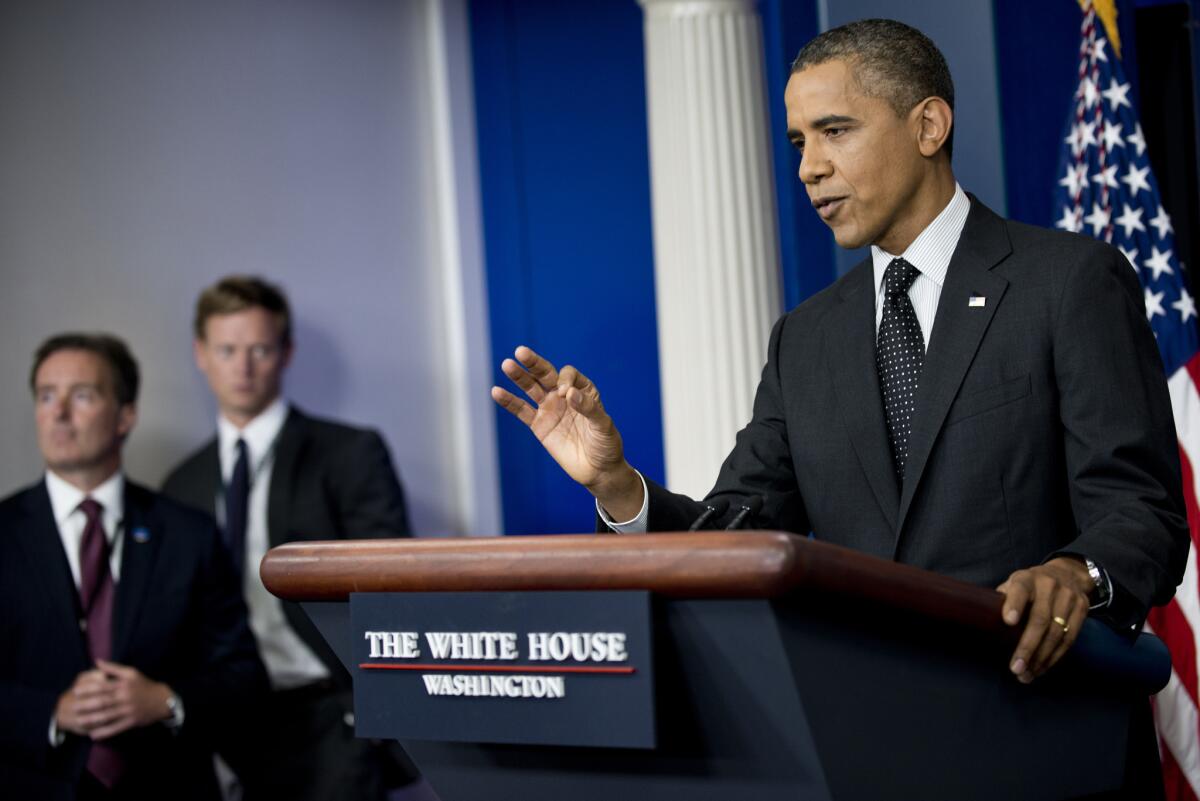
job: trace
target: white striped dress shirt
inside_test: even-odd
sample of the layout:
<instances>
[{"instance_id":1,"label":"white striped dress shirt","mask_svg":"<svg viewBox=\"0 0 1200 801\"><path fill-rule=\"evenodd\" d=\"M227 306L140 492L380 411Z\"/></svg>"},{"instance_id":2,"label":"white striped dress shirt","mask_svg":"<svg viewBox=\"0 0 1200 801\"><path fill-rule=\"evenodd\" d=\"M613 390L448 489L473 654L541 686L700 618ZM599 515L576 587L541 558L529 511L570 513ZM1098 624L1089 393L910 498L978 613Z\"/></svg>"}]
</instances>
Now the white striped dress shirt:
<instances>
[{"instance_id":1,"label":"white striped dress shirt","mask_svg":"<svg viewBox=\"0 0 1200 801\"><path fill-rule=\"evenodd\" d=\"M248 610L248 620L273 689L278 690L296 688L327 678L330 672L288 622L280 600L265 589L257 567L269 548L268 513L270 487L273 470L275 441L285 424L290 407L278 398L240 430L224 416L218 416L217 425L220 463L223 485L229 485L237 458L237 440L243 438L247 447L251 481L247 512L243 588ZM224 519L224 495L218 497L218 507Z\"/></svg>"},{"instance_id":2,"label":"white striped dress shirt","mask_svg":"<svg viewBox=\"0 0 1200 801\"><path fill-rule=\"evenodd\" d=\"M961 187L956 183L954 195L948 204L899 257L905 260L918 270L919 274L910 287L908 293L921 328L926 350L928 350L930 336L947 270L970 210L970 201ZM872 244L871 248L876 296L875 306L876 312L875 321L877 333L882 319L884 298L884 276L887 265L897 257Z\"/></svg>"}]
</instances>

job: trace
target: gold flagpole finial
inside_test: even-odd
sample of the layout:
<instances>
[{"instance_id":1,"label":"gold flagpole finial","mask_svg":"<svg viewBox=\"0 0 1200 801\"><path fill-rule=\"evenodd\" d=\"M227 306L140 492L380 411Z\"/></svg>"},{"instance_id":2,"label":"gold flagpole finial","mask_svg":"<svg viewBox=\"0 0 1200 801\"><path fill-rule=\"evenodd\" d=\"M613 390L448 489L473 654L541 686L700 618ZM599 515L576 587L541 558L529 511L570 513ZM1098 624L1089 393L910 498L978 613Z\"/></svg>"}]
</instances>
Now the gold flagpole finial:
<instances>
[{"instance_id":1,"label":"gold flagpole finial","mask_svg":"<svg viewBox=\"0 0 1200 801\"><path fill-rule=\"evenodd\" d=\"M1109 41L1119 59L1121 56L1121 45L1119 31L1117 24L1117 9L1115 0L1078 0L1078 4L1085 13L1092 6L1104 27Z\"/></svg>"}]
</instances>

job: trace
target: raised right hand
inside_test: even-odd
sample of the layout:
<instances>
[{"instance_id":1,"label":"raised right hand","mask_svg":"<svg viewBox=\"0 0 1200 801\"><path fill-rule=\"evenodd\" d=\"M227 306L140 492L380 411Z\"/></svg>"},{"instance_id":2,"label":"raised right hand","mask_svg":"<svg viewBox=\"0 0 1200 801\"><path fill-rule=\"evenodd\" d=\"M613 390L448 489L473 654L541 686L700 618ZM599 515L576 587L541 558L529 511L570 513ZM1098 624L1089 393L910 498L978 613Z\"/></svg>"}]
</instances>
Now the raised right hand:
<instances>
[{"instance_id":1,"label":"raised right hand","mask_svg":"<svg viewBox=\"0 0 1200 801\"><path fill-rule=\"evenodd\" d=\"M501 387L493 387L490 394L496 402L528 426L547 451L571 478L587 488L617 520L635 517L642 504L641 482L624 458L622 439L610 416L605 412L595 385L571 365L560 370L528 347L520 346L515 351L515 359L507 359L500 365L503 373L519 387L536 407Z\"/></svg>"}]
</instances>

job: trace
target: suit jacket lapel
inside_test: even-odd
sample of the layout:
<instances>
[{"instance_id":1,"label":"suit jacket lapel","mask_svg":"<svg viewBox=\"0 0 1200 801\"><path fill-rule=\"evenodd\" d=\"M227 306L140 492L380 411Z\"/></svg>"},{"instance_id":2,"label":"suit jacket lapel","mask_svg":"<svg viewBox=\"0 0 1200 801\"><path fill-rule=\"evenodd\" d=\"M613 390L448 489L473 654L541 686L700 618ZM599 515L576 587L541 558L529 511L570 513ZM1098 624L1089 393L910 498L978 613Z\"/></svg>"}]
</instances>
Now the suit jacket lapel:
<instances>
[{"instance_id":1,"label":"suit jacket lapel","mask_svg":"<svg viewBox=\"0 0 1200 801\"><path fill-rule=\"evenodd\" d=\"M288 511L291 507L292 479L303 443L304 436L303 425L303 415L295 408L291 409L274 445L274 458L269 489L267 522L270 548L286 543Z\"/></svg>"},{"instance_id":2,"label":"suit jacket lapel","mask_svg":"<svg viewBox=\"0 0 1200 801\"><path fill-rule=\"evenodd\" d=\"M194 487L195 496L189 500L197 508L209 510L215 519L220 519L221 515L217 508L219 498L223 496L223 491L218 438L213 438L201 452L197 465L199 473L193 482L187 482L187 485Z\"/></svg>"},{"instance_id":3,"label":"suit jacket lapel","mask_svg":"<svg viewBox=\"0 0 1200 801\"><path fill-rule=\"evenodd\" d=\"M126 482L120 581L117 582L114 612L113 641L114 660L119 662L123 659L145 603L148 588L151 583L164 532L160 523L151 510L152 499L147 490Z\"/></svg>"},{"instance_id":4,"label":"suit jacket lapel","mask_svg":"<svg viewBox=\"0 0 1200 801\"><path fill-rule=\"evenodd\" d=\"M909 441L909 453L896 530L897 541L931 453L951 405L1008 285L1008 280L989 271L1012 252L1003 220L972 198L972 208L948 269L938 306L918 390L917 411ZM986 299L983 307L968 306L970 296L981 296Z\"/></svg>"},{"instance_id":5,"label":"suit jacket lapel","mask_svg":"<svg viewBox=\"0 0 1200 801\"><path fill-rule=\"evenodd\" d=\"M895 528L899 495L884 418L875 360L875 297L872 267L869 259L856 267L842 288L842 306L826 336L826 352L841 415L847 429L856 454L876 498L890 525Z\"/></svg>"},{"instance_id":6,"label":"suit jacket lapel","mask_svg":"<svg viewBox=\"0 0 1200 801\"><path fill-rule=\"evenodd\" d=\"M49 629L66 631L68 635L62 641L71 643L72 655L81 666L90 662L80 624L82 616L78 592L62 543L46 487L43 482L28 490L23 512L26 519L18 522L13 531L20 548L25 552L31 580L30 585L43 594L45 605L45 622Z\"/></svg>"}]
</instances>

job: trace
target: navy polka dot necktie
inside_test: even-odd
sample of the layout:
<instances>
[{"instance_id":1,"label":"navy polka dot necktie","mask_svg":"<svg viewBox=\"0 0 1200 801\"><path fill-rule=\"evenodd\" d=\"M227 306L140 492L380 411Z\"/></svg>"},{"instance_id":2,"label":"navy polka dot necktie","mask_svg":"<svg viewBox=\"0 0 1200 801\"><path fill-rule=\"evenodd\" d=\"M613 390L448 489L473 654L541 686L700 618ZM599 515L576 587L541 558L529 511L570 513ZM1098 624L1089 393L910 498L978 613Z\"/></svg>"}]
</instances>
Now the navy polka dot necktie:
<instances>
[{"instance_id":1,"label":"navy polka dot necktie","mask_svg":"<svg viewBox=\"0 0 1200 801\"><path fill-rule=\"evenodd\" d=\"M877 337L876 361L883 400L885 416L897 477L903 483L908 452L908 444L915 407L918 385L925 352L922 332L908 293L909 288L919 273L915 267L902 259L896 258L886 267L884 309Z\"/></svg>"}]
</instances>

